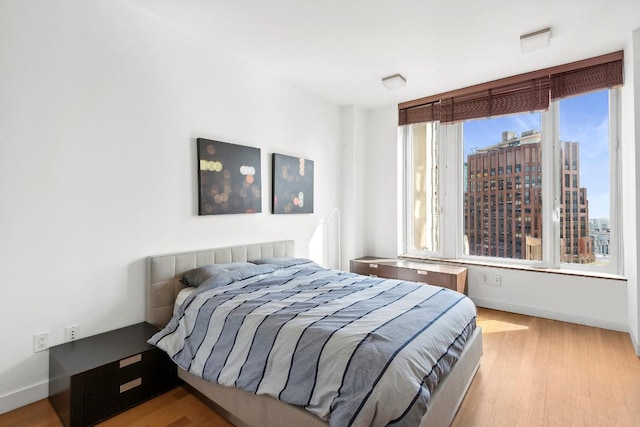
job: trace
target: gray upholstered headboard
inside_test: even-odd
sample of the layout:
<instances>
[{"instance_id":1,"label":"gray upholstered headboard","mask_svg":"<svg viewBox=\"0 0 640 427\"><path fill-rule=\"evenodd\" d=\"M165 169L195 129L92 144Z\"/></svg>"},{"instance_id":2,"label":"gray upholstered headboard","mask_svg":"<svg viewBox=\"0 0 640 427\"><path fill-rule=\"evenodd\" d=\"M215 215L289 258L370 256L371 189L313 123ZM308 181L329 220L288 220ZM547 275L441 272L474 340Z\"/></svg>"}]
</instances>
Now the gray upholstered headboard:
<instances>
[{"instance_id":1,"label":"gray upholstered headboard","mask_svg":"<svg viewBox=\"0 0 640 427\"><path fill-rule=\"evenodd\" d=\"M270 242L235 246L153 256L147 257L146 300L145 321L160 327L165 326L172 317L174 301L178 293L184 286L179 280L185 271L208 264L248 261L266 257L289 256L295 256L295 243L292 239Z\"/></svg>"}]
</instances>

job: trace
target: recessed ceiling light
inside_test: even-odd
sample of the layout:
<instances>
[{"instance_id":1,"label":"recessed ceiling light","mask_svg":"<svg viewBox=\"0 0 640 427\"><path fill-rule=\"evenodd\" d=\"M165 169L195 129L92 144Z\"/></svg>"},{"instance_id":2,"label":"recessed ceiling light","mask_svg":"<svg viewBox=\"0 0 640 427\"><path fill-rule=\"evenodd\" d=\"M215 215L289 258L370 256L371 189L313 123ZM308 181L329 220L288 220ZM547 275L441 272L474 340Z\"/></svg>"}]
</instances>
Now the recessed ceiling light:
<instances>
[{"instance_id":1,"label":"recessed ceiling light","mask_svg":"<svg viewBox=\"0 0 640 427\"><path fill-rule=\"evenodd\" d=\"M404 77L399 74L395 74L390 76L382 78L382 83L387 89L391 90L400 88L406 85L406 81Z\"/></svg>"}]
</instances>

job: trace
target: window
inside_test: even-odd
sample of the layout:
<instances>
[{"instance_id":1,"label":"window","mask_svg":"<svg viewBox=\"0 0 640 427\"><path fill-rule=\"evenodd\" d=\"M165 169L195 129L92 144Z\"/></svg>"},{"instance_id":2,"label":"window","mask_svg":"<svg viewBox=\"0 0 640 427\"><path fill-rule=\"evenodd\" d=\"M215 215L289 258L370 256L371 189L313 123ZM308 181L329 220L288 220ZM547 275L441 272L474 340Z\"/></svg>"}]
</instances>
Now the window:
<instances>
[{"instance_id":1,"label":"window","mask_svg":"<svg viewBox=\"0 0 640 427\"><path fill-rule=\"evenodd\" d=\"M562 243L565 239L572 250L568 252L561 250L560 261L564 263L575 263L593 265L609 266L611 261L609 249L605 246L611 241L609 226L611 215L610 206L611 194L609 133L609 95L607 90L562 99L558 103L560 146L560 155L564 162L571 164L571 170L565 172L565 181L562 189L570 189L565 198L564 211L569 212L568 221L572 232L569 234L561 233L560 248L566 247ZM587 223L594 224L593 231L587 227ZM601 224L606 225L605 230L599 230ZM603 242L596 246L596 241Z\"/></svg>"},{"instance_id":2,"label":"window","mask_svg":"<svg viewBox=\"0 0 640 427\"><path fill-rule=\"evenodd\" d=\"M551 90L550 103L532 108L538 112L504 112L495 116L493 103L502 92L489 90L488 104L482 100L482 94L460 96L430 104L429 120L421 125L433 132L429 137L419 136L420 149L415 147L418 135L411 124L401 127L404 141L406 165L419 168L410 152L433 153L421 161L437 171L421 200L414 199L416 193L407 186L411 172L406 172L405 193L405 230L403 242L405 252L450 258L474 257L489 262L507 259L512 262L564 268L620 272L620 260L615 259L616 248L621 247L620 236L616 234L619 178L617 145L619 89L606 87L621 86L621 62L617 64L620 80L608 83L597 90L590 86L580 89L581 78L572 81L563 74L560 80L552 74L550 83L533 102L543 102L545 90ZM400 123L415 112L401 110ZM474 117L469 110L489 107ZM425 206L425 214L416 215L416 206ZM530 87L528 93L534 93L544 82ZM521 106L530 101L524 96ZM422 111L420 117L428 116Z\"/></svg>"}]
</instances>

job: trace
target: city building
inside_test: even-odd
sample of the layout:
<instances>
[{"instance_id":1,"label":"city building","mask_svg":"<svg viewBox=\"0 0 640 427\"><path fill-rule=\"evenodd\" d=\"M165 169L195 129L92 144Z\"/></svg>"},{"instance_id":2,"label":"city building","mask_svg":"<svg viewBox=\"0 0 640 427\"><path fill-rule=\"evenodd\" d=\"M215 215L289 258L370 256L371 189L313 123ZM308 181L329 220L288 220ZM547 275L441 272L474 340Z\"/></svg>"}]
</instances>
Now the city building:
<instances>
[{"instance_id":1,"label":"city building","mask_svg":"<svg viewBox=\"0 0 640 427\"><path fill-rule=\"evenodd\" d=\"M561 193L563 197L563 203L560 209L560 261L571 263L593 263L595 259L592 242L589 233L588 222L589 224L587 189L580 187L579 148L579 142L561 142L561 164L563 168L561 182Z\"/></svg>"},{"instance_id":2,"label":"city building","mask_svg":"<svg viewBox=\"0 0 640 427\"><path fill-rule=\"evenodd\" d=\"M607 260L610 256L610 252L609 248L610 242L610 223L608 218L597 218L589 220L589 235L591 239L593 247L593 251L597 261L600 260Z\"/></svg>"},{"instance_id":3,"label":"city building","mask_svg":"<svg viewBox=\"0 0 640 427\"><path fill-rule=\"evenodd\" d=\"M466 240L471 255L537 260L542 260L542 223L541 214L542 206L541 133L532 130L524 132L518 137L516 132L503 131L501 143L478 149L468 156L466 164L464 212ZM593 247L588 230L588 211L587 190L579 187L579 144L575 142L563 142L561 146L561 163L563 167L561 189L564 196L561 212L561 262L585 263L594 261Z\"/></svg>"}]
</instances>

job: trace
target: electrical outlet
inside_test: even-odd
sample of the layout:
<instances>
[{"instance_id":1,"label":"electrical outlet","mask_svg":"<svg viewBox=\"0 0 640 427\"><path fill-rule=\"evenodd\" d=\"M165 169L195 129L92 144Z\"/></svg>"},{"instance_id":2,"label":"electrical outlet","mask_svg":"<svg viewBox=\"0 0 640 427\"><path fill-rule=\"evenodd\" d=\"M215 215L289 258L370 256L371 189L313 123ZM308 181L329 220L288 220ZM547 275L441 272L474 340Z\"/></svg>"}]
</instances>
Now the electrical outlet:
<instances>
[{"instance_id":1,"label":"electrical outlet","mask_svg":"<svg viewBox=\"0 0 640 427\"><path fill-rule=\"evenodd\" d=\"M78 326L80 325L75 324L74 325L70 325L65 328L65 337L67 342L76 340L78 337Z\"/></svg>"},{"instance_id":2,"label":"electrical outlet","mask_svg":"<svg viewBox=\"0 0 640 427\"><path fill-rule=\"evenodd\" d=\"M34 334L34 344L33 342L34 349L33 347L34 352L40 352L48 349L49 348L48 341L49 332L40 332L42 333L38 333Z\"/></svg>"},{"instance_id":3,"label":"electrical outlet","mask_svg":"<svg viewBox=\"0 0 640 427\"><path fill-rule=\"evenodd\" d=\"M499 275L495 275L494 278L494 286L501 286L501 276Z\"/></svg>"}]
</instances>

